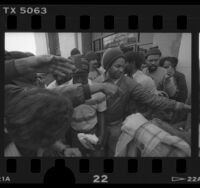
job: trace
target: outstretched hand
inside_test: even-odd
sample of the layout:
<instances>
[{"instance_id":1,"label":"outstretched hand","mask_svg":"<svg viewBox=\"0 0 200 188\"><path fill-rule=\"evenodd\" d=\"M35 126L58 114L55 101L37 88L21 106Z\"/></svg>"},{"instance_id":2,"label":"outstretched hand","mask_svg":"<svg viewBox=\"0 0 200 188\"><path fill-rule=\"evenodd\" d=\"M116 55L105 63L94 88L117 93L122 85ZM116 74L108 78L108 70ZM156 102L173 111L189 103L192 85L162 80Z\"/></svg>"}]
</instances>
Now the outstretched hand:
<instances>
[{"instance_id":1,"label":"outstretched hand","mask_svg":"<svg viewBox=\"0 0 200 188\"><path fill-rule=\"evenodd\" d=\"M62 77L66 75L66 74L70 74L75 70L75 66L73 64L72 60L64 58L64 57L49 55L42 55L38 56L33 56L21 59L15 60L16 69L17 69L19 73L23 74L30 73L53 73L61 76Z\"/></svg>"}]
</instances>

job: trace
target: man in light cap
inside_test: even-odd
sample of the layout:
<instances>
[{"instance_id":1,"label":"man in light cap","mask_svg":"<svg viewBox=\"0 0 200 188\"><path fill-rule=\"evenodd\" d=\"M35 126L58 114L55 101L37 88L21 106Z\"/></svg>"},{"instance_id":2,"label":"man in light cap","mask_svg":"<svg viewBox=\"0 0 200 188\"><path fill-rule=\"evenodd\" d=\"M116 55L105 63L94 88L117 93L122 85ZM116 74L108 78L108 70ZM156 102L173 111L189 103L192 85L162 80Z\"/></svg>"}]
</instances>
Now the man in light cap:
<instances>
[{"instance_id":1,"label":"man in light cap","mask_svg":"<svg viewBox=\"0 0 200 188\"><path fill-rule=\"evenodd\" d=\"M168 87L173 86L173 84L169 78L167 74L167 72L165 68L159 66L159 64L161 57L162 54L158 46L156 46L151 48L147 51L146 58L147 66L148 67L144 69L144 73L152 78L154 81L158 90L165 91L170 97L170 94L168 90L165 90L165 85L168 85Z\"/></svg>"},{"instance_id":2,"label":"man in light cap","mask_svg":"<svg viewBox=\"0 0 200 188\"><path fill-rule=\"evenodd\" d=\"M157 95L150 92L151 91L146 90L138 83L135 80L125 76L124 73L125 64L125 60L123 52L118 48L113 48L105 51L103 57L102 61L105 72L98 81L103 82L113 83L118 86L118 90L115 94L110 97L107 97L107 110L105 116L105 122L107 129L108 134L108 138L106 148L108 156L114 156L116 144L121 133L121 127L123 122L127 115L126 110L129 103L133 100L137 101L152 108L155 108L159 110L186 110L191 111L191 106L162 97L157 96Z\"/></svg>"}]
</instances>

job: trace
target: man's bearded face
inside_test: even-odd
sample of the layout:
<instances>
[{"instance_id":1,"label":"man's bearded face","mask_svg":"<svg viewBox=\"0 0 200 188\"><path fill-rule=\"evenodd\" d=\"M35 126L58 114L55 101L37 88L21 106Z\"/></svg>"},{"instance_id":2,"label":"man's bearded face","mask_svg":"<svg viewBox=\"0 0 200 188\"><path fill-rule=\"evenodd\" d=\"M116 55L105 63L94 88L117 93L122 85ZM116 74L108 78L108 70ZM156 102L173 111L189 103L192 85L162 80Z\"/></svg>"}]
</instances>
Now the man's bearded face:
<instances>
[{"instance_id":1,"label":"man's bearded face","mask_svg":"<svg viewBox=\"0 0 200 188\"><path fill-rule=\"evenodd\" d=\"M149 55L147 58L147 65L149 72L153 72L156 71L159 65L160 57L160 55Z\"/></svg>"}]
</instances>

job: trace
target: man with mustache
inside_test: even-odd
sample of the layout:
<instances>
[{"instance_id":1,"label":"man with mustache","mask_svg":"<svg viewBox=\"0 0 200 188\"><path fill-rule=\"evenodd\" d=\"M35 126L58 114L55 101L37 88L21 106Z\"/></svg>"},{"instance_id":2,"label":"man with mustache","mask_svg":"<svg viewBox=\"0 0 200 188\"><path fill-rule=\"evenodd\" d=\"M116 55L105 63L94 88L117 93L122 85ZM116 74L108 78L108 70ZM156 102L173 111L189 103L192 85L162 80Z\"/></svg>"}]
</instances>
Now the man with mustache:
<instances>
[{"instance_id":1,"label":"man with mustache","mask_svg":"<svg viewBox=\"0 0 200 188\"><path fill-rule=\"evenodd\" d=\"M153 47L148 50L146 56L147 68L146 68L142 71L147 75L151 77L154 81L156 85L157 89L158 90L165 91L170 97L170 95L169 91L165 90L165 84L167 84L169 88L170 85L174 86L172 85L174 84L170 82L172 81L168 78L166 69L163 69L165 68L159 66L159 64L162 54L159 48L156 46L157 47Z\"/></svg>"}]
</instances>

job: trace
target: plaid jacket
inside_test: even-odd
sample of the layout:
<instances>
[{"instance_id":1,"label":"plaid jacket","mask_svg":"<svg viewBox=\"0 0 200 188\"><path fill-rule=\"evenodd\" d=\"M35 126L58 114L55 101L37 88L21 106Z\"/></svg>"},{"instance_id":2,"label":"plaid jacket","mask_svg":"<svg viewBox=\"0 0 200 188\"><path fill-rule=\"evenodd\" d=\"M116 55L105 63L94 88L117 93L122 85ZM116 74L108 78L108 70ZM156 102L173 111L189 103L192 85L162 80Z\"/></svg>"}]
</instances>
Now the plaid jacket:
<instances>
[{"instance_id":1,"label":"plaid jacket","mask_svg":"<svg viewBox=\"0 0 200 188\"><path fill-rule=\"evenodd\" d=\"M160 128L151 122L147 121L141 114L133 114L126 119L122 128L122 134L121 134L116 147L116 151L115 156L118 157L139 157L137 156L146 157L189 157L191 154L191 150L190 145L181 138L176 136L173 136L164 130Z\"/></svg>"}]
</instances>

